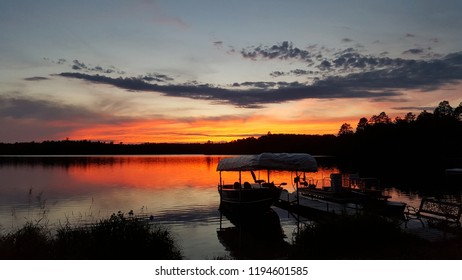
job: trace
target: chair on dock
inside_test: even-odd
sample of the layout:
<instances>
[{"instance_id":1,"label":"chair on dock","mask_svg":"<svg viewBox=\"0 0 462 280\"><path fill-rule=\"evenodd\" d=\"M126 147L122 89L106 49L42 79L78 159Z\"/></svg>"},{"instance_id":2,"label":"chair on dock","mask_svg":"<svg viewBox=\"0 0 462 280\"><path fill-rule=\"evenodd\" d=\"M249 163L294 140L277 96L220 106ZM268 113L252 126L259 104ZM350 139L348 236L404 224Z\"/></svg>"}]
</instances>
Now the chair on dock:
<instances>
[{"instance_id":1,"label":"chair on dock","mask_svg":"<svg viewBox=\"0 0 462 280\"><path fill-rule=\"evenodd\" d=\"M412 206L407 206L407 211L403 214L405 214L405 227L407 227L407 223L411 220L419 220L423 227L425 227L424 219L429 226L442 227L446 228L454 225L459 229L461 225L460 220L462 213L462 204L453 202L439 200L434 198L423 198L418 209Z\"/></svg>"}]
</instances>

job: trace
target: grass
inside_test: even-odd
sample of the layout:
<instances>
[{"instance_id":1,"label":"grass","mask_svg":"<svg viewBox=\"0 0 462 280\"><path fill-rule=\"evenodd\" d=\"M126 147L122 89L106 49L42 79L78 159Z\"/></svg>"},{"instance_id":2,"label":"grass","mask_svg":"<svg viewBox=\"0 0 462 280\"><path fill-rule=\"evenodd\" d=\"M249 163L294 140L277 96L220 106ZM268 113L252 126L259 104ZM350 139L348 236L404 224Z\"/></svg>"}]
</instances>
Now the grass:
<instances>
[{"instance_id":1,"label":"grass","mask_svg":"<svg viewBox=\"0 0 462 280\"><path fill-rule=\"evenodd\" d=\"M152 223L149 219L142 219L133 215L126 216L120 212L109 217L84 226L74 226L69 222L52 229L41 221L28 222L21 228L4 235L0 235L0 259L10 259L33 260L37 259L60 260L69 259L73 260L126 259L130 260L147 259L183 259L182 253L169 230L160 225ZM303 229L293 238L293 242L285 250L287 259L302 259L333 260L352 259L363 260L370 259L379 260L390 259L394 260L421 259L462 259L462 237L440 242L429 242L412 235L403 232L398 224L373 215L359 215L357 216L335 216L321 220ZM230 254L213 259L233 259Z\"/></svg>"},{"instance_id":2,"label":"grass","mask_svg":"<svg viewBox=\"0 0 462 280\"><path fill-rule=\"evenodd\" d=\"M169 230L160 225L154 224L149 221L132 216L127 217L121 212L86 226L75 227L68 223L59 226L53 235L49 228L38 223L27 222L22 228L0 237L0 259L57 259L62 260L71 259L75 260L82 259L92 260L105 259L128 259L132 260L145 259L182 259L182 254Z\"/></svg>"}]
</instances>

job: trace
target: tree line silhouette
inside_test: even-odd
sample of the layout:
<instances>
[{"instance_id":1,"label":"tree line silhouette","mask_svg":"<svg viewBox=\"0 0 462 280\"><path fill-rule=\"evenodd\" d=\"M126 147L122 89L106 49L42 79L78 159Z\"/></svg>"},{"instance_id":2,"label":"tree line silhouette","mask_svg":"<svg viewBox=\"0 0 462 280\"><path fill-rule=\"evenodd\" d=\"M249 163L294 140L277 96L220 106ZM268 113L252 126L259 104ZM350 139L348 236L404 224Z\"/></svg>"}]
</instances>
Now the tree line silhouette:
<instances>
[{"instance_id":1,"label":"tree line silhouette","mask_svg":"<svg viewBox=\"0 0 462 280\"><path fill-rule=\"evenodd\" d=\"M269 133L259 137L250 137L224 143L216 143L209 141L205 143L155 143L129 144L84 140L71 140L17 143L0 143L0 154L5 155L129 155L152 154L254 154L264 152L270 152L309 153L315 155L327 155L336 157L343 160L353 169L358 165L374 166L380 166L384 163L392 163L397 166L410 168L417 162L421 165L425 163L432 166L436 163L450 166L462 158L462 103L455 108L451 107L448 101L443 101L431 112L423 111L418 115L408 113L402 117L397 117L393 120L384 112L373 116L368 119L364 117L359 120L355 129L348 123L342 124L337 135L275 134Z\"/></svg>"},{"instance_id":2,"label":"tree line silhouette","mask_svg":"<svg viewBox=\"0 0 462 280\"><path fill-rule=\"evenodd\" d=\"M397 177L403 177L410 173L430 176L436 172L443 173L445 168L462 167L462 103L456 108L451 107L448 101L443 101L431 112L424 110L417 116L412 113L408 113L403 117L398 117L393 121L383 112L368 119L360 118L354 133L350 124L345 123L340 128L337 139L337 156L348 161L349 168L355 167L359 170L375 170L374 173L393 174ZM426 180L421 175L420 180Z\"/></svg>"}]
</instances>

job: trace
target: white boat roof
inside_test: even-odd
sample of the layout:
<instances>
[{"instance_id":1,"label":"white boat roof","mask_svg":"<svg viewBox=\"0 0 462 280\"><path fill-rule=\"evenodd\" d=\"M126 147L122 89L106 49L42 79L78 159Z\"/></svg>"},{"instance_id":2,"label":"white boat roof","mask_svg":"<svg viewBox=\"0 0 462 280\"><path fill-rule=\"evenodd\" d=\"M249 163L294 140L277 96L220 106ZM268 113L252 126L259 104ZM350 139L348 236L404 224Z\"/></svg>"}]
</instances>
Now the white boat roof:
<instances>
[{"instance_id":1,"label":"white boat roof","mask_svg":"<svg viewBox=\"0 0 462 280\"><path fill-rule=\"evenodd\" d=\"M317 172L317 163L313 156L305 153L263 153L258 155L246 155L235 157L221 159L217 166L217 171L239 171L262 170L296 171L311 172Z\"/></svg>"}]
</instances>

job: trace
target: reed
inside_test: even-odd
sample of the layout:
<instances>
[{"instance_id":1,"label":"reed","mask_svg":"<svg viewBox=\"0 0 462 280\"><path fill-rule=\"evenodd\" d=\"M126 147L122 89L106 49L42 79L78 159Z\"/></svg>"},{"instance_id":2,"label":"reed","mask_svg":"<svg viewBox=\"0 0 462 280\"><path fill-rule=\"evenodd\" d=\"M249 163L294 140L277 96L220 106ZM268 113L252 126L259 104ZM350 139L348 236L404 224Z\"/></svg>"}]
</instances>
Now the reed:
<instances>
[{"instance_id":1,"label":"reed","mask_svg":"<svg viewBox=\"0 0 462 280\"><path fill-rule=\"evenodd\" d=\"M28 222L21 228L0 237L0 259L79 259L94 260L105 259L127 259L131 260L144 259L182 259L182 254L172 235L168 229L147 219L143 216L139 217L132 215L128 217L121 211L105 219L85 225L74 226L68 222L60 226L52 233L48 226L37 223Z\"/></svg>"}]
</instances>

